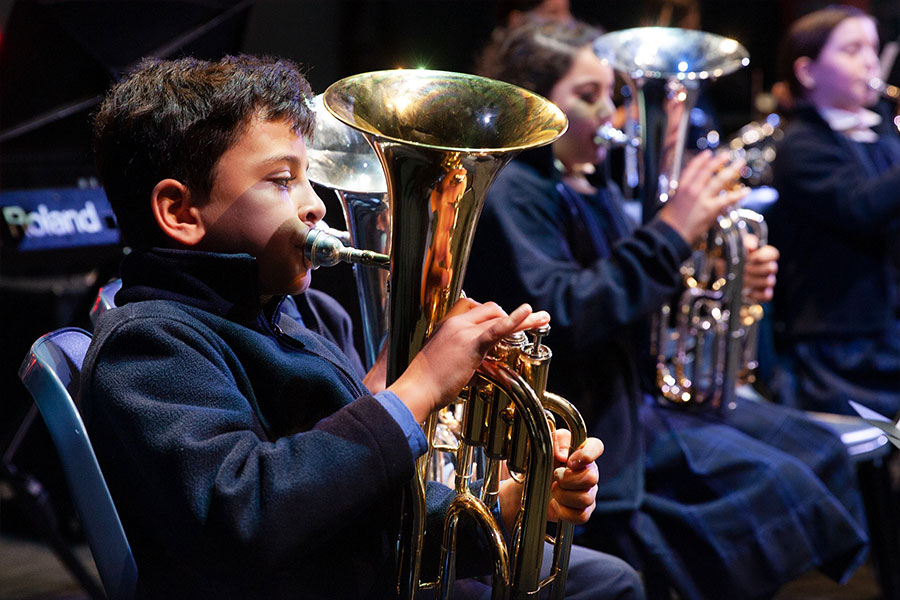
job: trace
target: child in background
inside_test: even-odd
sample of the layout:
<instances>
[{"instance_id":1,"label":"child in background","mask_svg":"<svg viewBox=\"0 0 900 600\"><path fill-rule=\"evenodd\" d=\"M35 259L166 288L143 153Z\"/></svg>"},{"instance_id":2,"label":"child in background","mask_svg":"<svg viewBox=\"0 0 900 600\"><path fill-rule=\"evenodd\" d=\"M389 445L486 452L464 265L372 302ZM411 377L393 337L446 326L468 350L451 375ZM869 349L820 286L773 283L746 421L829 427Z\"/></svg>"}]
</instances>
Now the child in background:
<instances>
[{"instance_id":1,"label":"child in background","mask_svg":"<svg viewBox=\"0 0 900 600\"><path fill-rule=\"evenodd\" d=\"M782 46L781 67L789 86L794 110L771 168L779 198L767 216L771 239L782 250L781 270L774 296L774 328L778 366L770 386L781 403L818 411L855 415L848 401L853 400L894 419L900 411L900 230L900 138L890 110L878 111L879 94L869 83L880 75L878 34L874 20L858 7L834 6L805 15L792 26Z\"/></svg>"}]
</instances>

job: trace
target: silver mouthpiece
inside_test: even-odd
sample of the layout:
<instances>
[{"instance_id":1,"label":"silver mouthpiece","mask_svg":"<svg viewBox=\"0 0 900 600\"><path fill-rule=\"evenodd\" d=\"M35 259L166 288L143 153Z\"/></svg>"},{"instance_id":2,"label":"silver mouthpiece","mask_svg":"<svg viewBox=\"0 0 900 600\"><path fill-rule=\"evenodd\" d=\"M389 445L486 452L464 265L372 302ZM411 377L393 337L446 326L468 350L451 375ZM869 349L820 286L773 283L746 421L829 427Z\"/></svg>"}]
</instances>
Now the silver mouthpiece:
<instances>
[{"instance_id":1,"label":"silver mouthpiece","mask_svg":"<svg viewBox=\"0 0 900 600\"><path fill-rule=\"evenodd\" d=\"M331 227L323 220L318 220L314 226L315 229L337 238L345 245L350 245L351 241L350 232L339 230Z\"/></svg>"},{"instance_id":2,"label":"silver mouthpiece","mask_svg":"<svg viewBox=\"0 0 900 600\"><path fill-rule=\"evenodd\" d=\"M623 147L630 146L636 148L640 146L640 137L632 136L616 128L611 123L605 123L599 127L595 133L594 142L597 145L613 147Z\"/></svg>"},{"instance_id":3,"label":"silver mouthpiece","mask_svg":"<svg viewBox=\"0 0 900 600\"><path fill-rule=\"evenodd\" d=\"M875 77L868 80L868 87L874 91L889 99L894 100L900 99L900 87L885 83L881 78Z\"/></svg>"},{"instance_id":4,"label":"silver mouthpiece","mask_svg":"<svg viewBox=\"0 0 900 600\"><path fill-rule=\"evenodd\" d=\"M311 228L307 236L304 246L304 254L313 270L323 266L333 266L341 262L371 266L388 269L390 265L390 256L366 250L361 250L347 246L337 237L320 228Z\"/></svg>"}]
</instances>

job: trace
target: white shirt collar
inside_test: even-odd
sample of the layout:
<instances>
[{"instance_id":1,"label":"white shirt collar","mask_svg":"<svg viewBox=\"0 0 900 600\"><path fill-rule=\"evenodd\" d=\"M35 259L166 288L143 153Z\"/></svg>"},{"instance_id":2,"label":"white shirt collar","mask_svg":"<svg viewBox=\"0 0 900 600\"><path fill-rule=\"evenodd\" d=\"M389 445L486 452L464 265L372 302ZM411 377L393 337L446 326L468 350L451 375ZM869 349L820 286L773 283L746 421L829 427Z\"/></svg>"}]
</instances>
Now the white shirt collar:
<instances>
[{"instance_id":1,"label":"white shirt collar","mask_svg":"<svg viewBox=\"0 0 900 600\"><path fill-rule=\"evenodd\" d=\"M862 108L857 111L851 111L830 107L818 107L818 112L828 124L832 130L845 135L854 141L867 142L875 142L879 136L871 128L881 123L882 119L880 115L870 110Z\"/></svg>"}]
</instances>

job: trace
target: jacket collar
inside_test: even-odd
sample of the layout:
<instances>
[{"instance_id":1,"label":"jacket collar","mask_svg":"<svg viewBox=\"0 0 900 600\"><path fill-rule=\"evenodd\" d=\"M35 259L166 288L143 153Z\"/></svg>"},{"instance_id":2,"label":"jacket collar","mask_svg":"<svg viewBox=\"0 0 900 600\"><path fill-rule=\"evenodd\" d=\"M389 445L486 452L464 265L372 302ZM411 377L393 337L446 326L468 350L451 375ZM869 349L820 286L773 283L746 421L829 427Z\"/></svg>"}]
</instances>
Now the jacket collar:
<instances>
[{"instance_id":1,"label":"jacket collar","mask_svg":"<svg viewBox=\"0 0 900 600\"><path fill-rule=\"evenodd\" d=\"M843 134L855 141L868 142L873 142L878 139L878 135L872 128L877 126L883 121L880 115L864 108L853 112L830 107L819 107L818 112L827 123L833 131Z\"/></svg>"},{"instance_id":2,"label":"jacket collar","mask_svg":"<svg viewBox=\"0 0 900 600\"><path fill-rule=\"evenodd\" d=\"M554 166L554 158L551 144L540 147L523 151L516 157L516 160L529 166L539 173L542 177L557 180L561 178Z\"/></svg>"},{"instance_id":3,"label":"jacket collar","mask_svg":"<svg viewBox=\"0 0 900 600\"><path fill-rule=\"evenodd\" d=\"M124 258L121 270L123 288L115 295L116 304L120 306L131 302L160 299L178 301L233 320L253 319L262 307L258 290L257 267L256 260L248 254L224 254L176 249L153 248L148 250L136 251ZM280 303L282 296L273 302Z\"/></svg>"}]
</instances>

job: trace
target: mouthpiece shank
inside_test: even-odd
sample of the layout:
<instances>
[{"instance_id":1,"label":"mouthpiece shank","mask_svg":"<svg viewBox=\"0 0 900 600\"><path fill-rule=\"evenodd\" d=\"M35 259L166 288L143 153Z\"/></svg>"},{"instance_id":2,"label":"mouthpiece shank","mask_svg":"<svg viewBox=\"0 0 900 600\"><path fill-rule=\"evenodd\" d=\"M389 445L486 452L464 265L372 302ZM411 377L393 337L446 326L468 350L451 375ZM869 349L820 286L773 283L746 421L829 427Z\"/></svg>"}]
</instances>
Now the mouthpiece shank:
<instances>
[{"instance_id":1,"label":"mouthpiece shank","mask_svg":"<svg viewBox=\"0 0 900 600\"><path fill-rule=\"evenodd\" d=\"M640 137L632 136L616 128L608 123L604 123L595 133L594 142L599 145L605 145L611 147L634 147L636 148L640 146Z\"/></svg>"},{"instance_id":2,"label":"mouthpiece shank","mask_svg":"<svg viewBox=\"0 0 900 600\"><path fill-rule=\"evenodd\" d=\"M313 270L323 266L333 266L341 262L371 266L388 269L390 265L390 256L366 250L361 250L344 245L338 238L320 229L311 229L308 234L304 246L304 254Z\"/></svg>"},{"instance_id":3,"label":"mouthpiece shank","mask_svg":"<svg viewBox=\"0 0 900 600\"><path fill-rule=\"evenodd\" d=\"M336 238L346 246L351 244L350 232L336 229L329 226L322 219L315 223L314 229L321 231L331 236Z\"/></svg>"}]
</instances>

